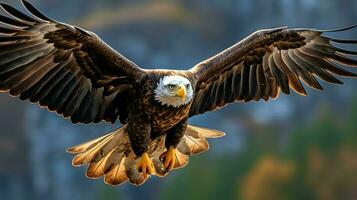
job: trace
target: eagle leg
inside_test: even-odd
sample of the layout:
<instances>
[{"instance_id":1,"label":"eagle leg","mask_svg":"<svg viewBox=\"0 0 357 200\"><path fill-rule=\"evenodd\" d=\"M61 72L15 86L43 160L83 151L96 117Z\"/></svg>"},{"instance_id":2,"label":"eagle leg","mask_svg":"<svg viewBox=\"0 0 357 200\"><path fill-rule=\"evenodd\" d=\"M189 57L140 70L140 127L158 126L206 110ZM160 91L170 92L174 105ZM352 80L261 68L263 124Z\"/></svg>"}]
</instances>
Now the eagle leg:
<instances>
[{"instance_id":1,"label":"eagle leg","mask_svg":"<svg viewBox=\"0 0 357 200\"><path fill-rule=\"evenodd\" d=\"M150 121L145 117L147 116L137 115L129 121L127 128L127 131L132 149L135 154L139 158L137 162L136 167L140 173L142 173L145 178L146 178L151 174L155 172L155 169L152 161L147 152L150 141L151 129L151 125Z\"/></svg>"},{"instance_id":2,"label":"eagle leg","mask_svg":"<svg viewBox=\"0 0 357 200\"><path fill-rule=\"evenodd\" d=\"M177 146L181 141L186 131L187 127L187 118L185 118L169 130L166 135L165 145L167 149L167 151L160 156L160 158L163 162L164 166L166 170L172 170L175 166L177 160L176 156L176 148Z\"/></svg>"},{"instance_id":3,"label":"eagle leg","mask_svg":"<svg viewBox=\"0 0 357 200\"><path fill-rule=\"evenodd\" d=\"M172 146L170 146L168 150L169 151L167 151L163 154L161 155L161 159L163 162L164 166L166 170L172 170L174 167L176 163L176 148L175 148Z\"/></svg>"},{"instance_id":4,"label":"eagle leg","mask_svg":"<svg viewBox=\"0 0 357 200\"><path fill-rule=\"evenodd\" d=\"M146 178L150 175L154 173L155 171L154 165L148 154L146 152L144 153L143 153L141 157L140 157L136 167L137 167L138 171L143 173L144 178Z\"/></svg>"}]
</instances>

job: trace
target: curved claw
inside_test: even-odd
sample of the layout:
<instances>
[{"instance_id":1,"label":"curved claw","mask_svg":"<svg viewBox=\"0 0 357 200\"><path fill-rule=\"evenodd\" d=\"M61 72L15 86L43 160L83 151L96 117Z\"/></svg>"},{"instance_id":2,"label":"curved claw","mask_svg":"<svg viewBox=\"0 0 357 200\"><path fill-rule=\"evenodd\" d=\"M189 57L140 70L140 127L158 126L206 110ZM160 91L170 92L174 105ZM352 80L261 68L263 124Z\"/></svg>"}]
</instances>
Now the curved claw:
<instances>
[{"instance_id":1,"label":"curved claw","mask_svg":"<svg viewBox=\"0 0 357 200\"><path fill-rule=\"evenodd\" d=\"M138 171L143 173L144 178L148 178L147 177L155 172L155 169L152 161L148 155L149 154L145 153L139 158L138 164L137 162L137 167Z\"/></svg>"},{"instance_id":2,"label":"curved claw","mask_svg":"<svg viewBox=\"0 0 357 200\"><path fill-rule=\"evenodd\" d=\"M172 146L170 146L168 150L168 151L163 154L163 161L165 169L170 170L172 170L174 167L176 163L176 149Z\"/></svg>"}]
</instances>

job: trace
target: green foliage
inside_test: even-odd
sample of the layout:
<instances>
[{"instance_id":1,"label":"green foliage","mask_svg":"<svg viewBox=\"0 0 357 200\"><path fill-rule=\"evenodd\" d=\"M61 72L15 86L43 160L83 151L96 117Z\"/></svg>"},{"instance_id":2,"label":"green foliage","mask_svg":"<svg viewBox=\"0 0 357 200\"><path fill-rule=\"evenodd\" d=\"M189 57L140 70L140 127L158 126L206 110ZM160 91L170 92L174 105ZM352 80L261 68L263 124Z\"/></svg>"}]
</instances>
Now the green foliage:
<instances>
[{"instance_id":1,"label":"green foliage","mask_svg":"<svg viewBox=\"0 0 357 200\"><path fill-rule=\"evenodd\" d=\"M346 199L353 199L357 197L353 187L357 184L357 145L357 101L352 105L349 113L337 116L329 111L326 107L322 106L314 119L307 126L300 123L293 127L289 136L288 145L281 145L278 141L278 130L262 125L261 129L265 134L248 135L247 148L237 153L225 154L221 156L206 154L196 157L192 157L189 165L185 168L185 172L174 178L163 190L161 199L253 199L285 199L335 199L342 195Z\"/></svg>"},{"instance_id":2,"label":"green foliage","mask_svg":"<svg viewBox=\"0 0 357 200\"><path fill-rule=\"evenodd\" d=\"M120 197L120 193L118 191L115 187L113 187L106 185L101 184L98 189L98 192L96 192L96 198L94 199L103 200L111 200L113 199L118 200L123 199L118 197Z\"/></svg>"}]
</instances>

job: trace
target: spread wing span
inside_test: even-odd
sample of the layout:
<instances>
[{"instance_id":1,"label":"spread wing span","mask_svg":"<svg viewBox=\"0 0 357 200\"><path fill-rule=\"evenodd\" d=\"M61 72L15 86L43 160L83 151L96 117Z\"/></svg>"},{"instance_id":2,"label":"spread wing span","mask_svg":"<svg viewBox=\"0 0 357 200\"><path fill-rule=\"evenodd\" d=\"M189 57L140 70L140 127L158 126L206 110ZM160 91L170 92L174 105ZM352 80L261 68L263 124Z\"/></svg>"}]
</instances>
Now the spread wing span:
<instances>
[{"instance_id":1,"label":"spread wing span","mask_svg":"<svg viewBox=\"0 0 357 200\"><path fill-rule=\"evenodd\" d=\"M70 117L73 123L90 123L105 120L113 123L119 115L121 121L126 121L125 103L136 82L143 72L140 68L104 43L99 37L92 33L73 26L57 22L43 15L27 1L23 1L23 5L32 16L27 15L6 4L1 4L2 9L9 15L0 15L0 92L8 92L14 96L19 96L23 100L28 99L32 102L38 102L42 106L63 115L65 118Z\"/></svg>"},{"instance_id":2,"label":"spread wing span","mask_svg":"<svg viewBox=\"0 0 357 200\"><path fill-rule=\"evenodd\" d=\"M334 76L357 77L357 75L344 69L343 67L357 67L357 60L353 59L357 52L340 47L340 44L357 44L357 40L345 40L327 37L323 33L343 31L356 27L356 25L348 28L333 30L295 29L279 28L259 31L254 33L242 41L209 59L202 62L193 67L190 71L194 75L197 80L196 93L193 104L190 111L190 116L204 113L221 107L229 103L237 101L242 101L247 102L253 100L257 101L264 98L265 102L271 98L277 98L281 91L286 94L289 94L291 89L297 93L303 95L307 95L302 82L313 89L324 90L317 80L318 78L331 83L339 84L343 83Z\"/></svg>"}]
</instances>

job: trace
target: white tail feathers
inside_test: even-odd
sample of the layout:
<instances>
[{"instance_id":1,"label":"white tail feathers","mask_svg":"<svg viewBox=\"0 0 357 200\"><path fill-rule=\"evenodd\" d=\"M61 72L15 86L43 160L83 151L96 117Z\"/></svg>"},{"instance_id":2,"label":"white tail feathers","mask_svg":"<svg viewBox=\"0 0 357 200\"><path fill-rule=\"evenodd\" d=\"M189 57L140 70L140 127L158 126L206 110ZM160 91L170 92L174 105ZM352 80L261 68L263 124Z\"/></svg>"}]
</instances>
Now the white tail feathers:
<instances>
[{"instance_id":1,"label":"white tail feathers","mask_svg":"<svg viewBox=\"0 0 357 200\"><path fill-rule=\"evenodd\" d=\"M126 126L124 126L104 136L67 149L67 152L77 154L72 161L73 166L80 166L88 164L88 168L86 173L87 177L96 179L104 175L104 182L111 185L119 185L129 180L129 182L135 185L141 185L147 180L136 168L137 159L131 148L128 136L126 132ZM177 147L176 156L176 163L173 169L181 168L188 164L189 160L189 155L197 154L208 150L209 146L206 138L215 138L224 136L224 133L220 131L197 127L190 125L188 125L185 135ZM166 176L168 172L163 166L162 162L160 159L162 154L166 152L165 143L165 135L151 141L147 152L154 163L155 171L154 175L162 177Z\"/></svg>"}]
</instances>

